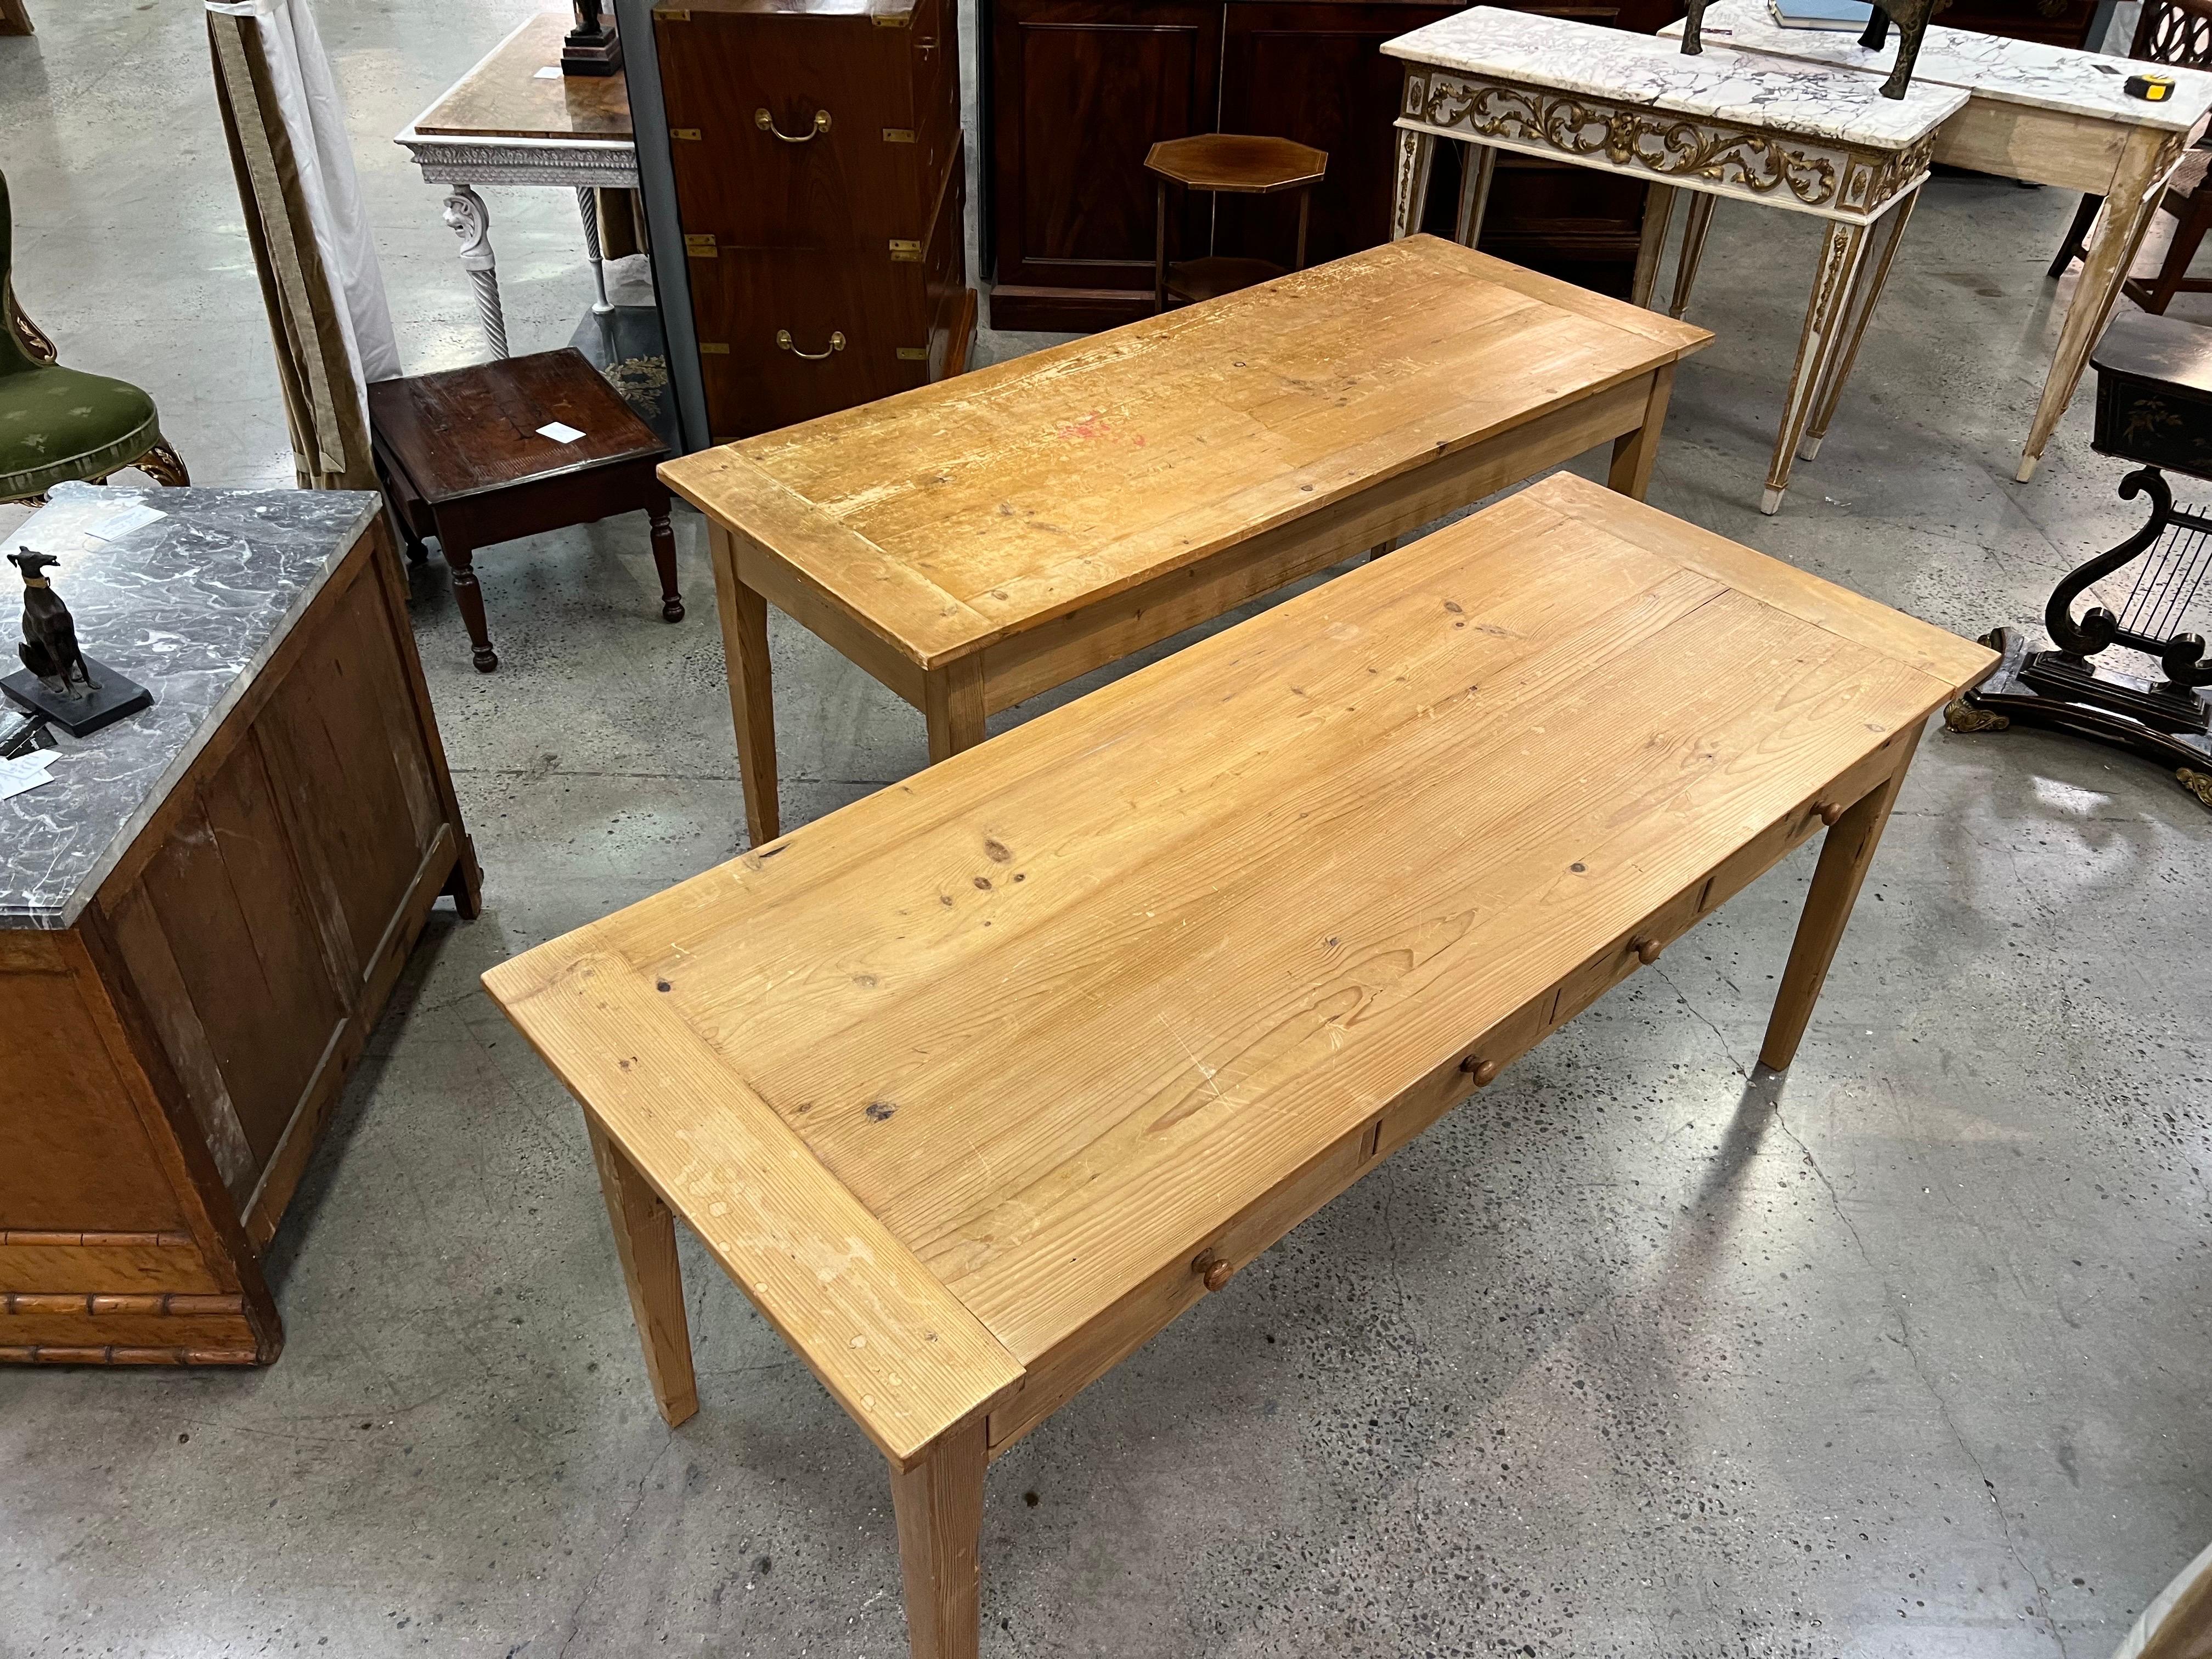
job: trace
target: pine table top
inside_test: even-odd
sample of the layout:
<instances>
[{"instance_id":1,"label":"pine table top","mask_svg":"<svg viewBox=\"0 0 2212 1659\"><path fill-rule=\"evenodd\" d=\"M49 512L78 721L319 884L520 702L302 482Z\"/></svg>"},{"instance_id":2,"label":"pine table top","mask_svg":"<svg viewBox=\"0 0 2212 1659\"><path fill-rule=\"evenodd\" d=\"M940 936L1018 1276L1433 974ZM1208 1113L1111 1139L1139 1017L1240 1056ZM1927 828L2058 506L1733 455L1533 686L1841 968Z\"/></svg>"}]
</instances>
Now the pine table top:
<instances>
[{"instance_id":1,"label":"pine table top","mask_svg":"<svg viewBox=\"0 0 2212 1659\"><path fill-rule=\"evenodd\" d=\"M1989 670L1991 652L1564 473L712 871L491 970L484 983L544 1057L887 1452L903 1460L1023 1376L1419 1080L1452 1072L1474 1042L1795 814Z\"/></svg>"}]
</instances>

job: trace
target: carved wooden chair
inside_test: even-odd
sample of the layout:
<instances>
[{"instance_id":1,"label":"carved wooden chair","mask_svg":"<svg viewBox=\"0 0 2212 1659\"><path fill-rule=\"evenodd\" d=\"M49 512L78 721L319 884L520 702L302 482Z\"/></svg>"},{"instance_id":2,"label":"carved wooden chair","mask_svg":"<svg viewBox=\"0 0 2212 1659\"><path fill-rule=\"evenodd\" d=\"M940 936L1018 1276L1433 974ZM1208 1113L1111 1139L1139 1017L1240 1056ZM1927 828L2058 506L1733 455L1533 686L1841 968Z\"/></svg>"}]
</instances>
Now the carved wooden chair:
<instances>
[{"instance_id":1,"label":"carved wooden chair","mask_svg":"<svg viewBox=\"0 0 2212 1659\"><path fill-rule=\"evenodd\" d=\"M135 466L164 485L188 485L186 467L161 434L155 405L144 392L125 382L58 366L53 343L16 307L11 282L11 223L5 177L0 174L0 501L40 501L54 484L68 481L100 482L116 471Z\"/></svg>"},{"instance_id":2,"label":"carved wooden chair","mask_svg":"<svg viewBox=\"0 0 2212 1659\"><path fill-rule=\"evenodd\" d=\"M2156 278L2128 280L2124 292L2145 310L2161 314L2177 292L2212 292L2212 279L2188 277L2187 270L2212 222L2212 189L2207 189L2207 172L2212 172L2212 149L2200 147L2187 153L2170 181L2160 206L2180 221ZM2129 55L2137 60L2198 69L2212 68L2212 0L2145 0ZM2105 199L2101 196L2084 194L2067 236L2048 271L2051 279L2062 276L2073 261L2084 256L2087 234Z\"/></svg>"},{"instance_id":3,"label":"carved wooden chair","mask_svg":"<svg viewBox=\"0 0 2212 1659\"><path fill-rule=\"evenodd\" d=\"M1871 0L1871 15L1858 44L1871 51L1884 49L1892 21L1896 22L1900 38L1897 59L1881 91L1884 98L1902 100L1910 84L1924 32L1931 17L1947 8L1951 0ZM1710 0L1686 0L1687 15L1682 38L1682 52L1687 56L1702 53L1702 19Z\"/></svg>"}]
</instances>

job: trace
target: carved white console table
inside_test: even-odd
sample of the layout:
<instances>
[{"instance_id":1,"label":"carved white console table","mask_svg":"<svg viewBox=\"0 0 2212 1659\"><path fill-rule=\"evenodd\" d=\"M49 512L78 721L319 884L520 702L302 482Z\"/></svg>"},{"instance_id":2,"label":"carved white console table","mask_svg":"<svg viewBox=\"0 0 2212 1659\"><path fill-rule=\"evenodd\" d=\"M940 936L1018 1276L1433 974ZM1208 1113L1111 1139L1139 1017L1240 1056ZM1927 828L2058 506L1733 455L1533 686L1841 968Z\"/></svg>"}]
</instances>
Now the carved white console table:
<instances>
[{"instance_id":1,"label":"carved white console table","mask_svg":"<svg viewBox=\"0 0 2212 1659\"><path fill-rule=\"evenodd\" d=\"M1390 41L1382 50L1407 62L1392 234L1404 237L1419 228L1437 138L1468 144L1455 236L1474 244L1499 149L1645 179L1651 191L1632 298L1648 306L1676 192L1692 193L1675 283L1677 316L1694 275L1715 200L1724 197L1820 217L1828 222L1761 507L1778 512L1796 459L1811 459L1828 428L1928 167L1936 131L1966 100L1956 88L1915 85L1900 101L1881 98L1878 82L1857 72L1755 57L1709 43L1701 56L1683 57L1677 43L1537 14L1476 7Z\"/></svg>"},{"instance_id":2,"label":"carved white console table","mask_svg":"<svg viewBox=\"0 0 2212 1659\"><path fill-rule=\"evenodd\" d=\"M1969 101L1937 134L1935 161L2033 183L2082 190L2107 201L2063 323L2040 400L2014 476L2023 483L2032 476L2103 331L2172 173L2212 111L2212 73L2160 64L2154 69L2176 82L2170 98L2153 103L2126 94L2127 59L1930 25L1916 65L1916 85L1948 86L1966 91ZM1762 0L1720 0L1705 14L1705 38L1739 52L1805 61L1876 77L1887 74L1895 47L1872 52L1858 46L1856 33L1780 27Z\"/></svg>"},{"instance_id":3,"label":"carved white console table","mask_svg":"<svg viewBox=\"0 0 2212 1659\"><path fill-rule=\"evenodd\" d=\"M548 185L573 188L581 213L586 252L598 288L594 311L609 312L594 190L635 190L639 178L624 76L571 77L540 73L559 63L562 34L572 21L567 9L530 17L395 139L409 151L428 181L447 185L444 220L460 240L462 264L471 279L487 337L495 357L508 356L488 210L477 185Z\"/></svg>"}]
</instances>

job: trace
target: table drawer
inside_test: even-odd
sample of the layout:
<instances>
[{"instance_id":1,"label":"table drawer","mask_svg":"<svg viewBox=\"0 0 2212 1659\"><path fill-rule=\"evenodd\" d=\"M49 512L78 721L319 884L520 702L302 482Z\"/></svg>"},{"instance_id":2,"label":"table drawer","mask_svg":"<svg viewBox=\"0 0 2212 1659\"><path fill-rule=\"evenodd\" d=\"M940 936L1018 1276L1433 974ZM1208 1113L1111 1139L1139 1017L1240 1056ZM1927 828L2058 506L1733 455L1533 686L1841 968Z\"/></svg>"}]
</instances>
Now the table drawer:
<instances>
[{"instance_id":1,"label":"table drawer","mask_svg":"<svg viewBox=\"0 0 2212 1659\"><path fill-rule=\"evenodd\" d=\"M988 1438L994 1457L1143 1345L1208 1292L1203 1264L1224 1263L1232 1275L1357 1179L1368 1165L1375 1125L1370 1121L1338 1139L1243 1213L1170 1262L1083 1329L1030 1364L1012 1396L990 1413Z\"/></svg>"}]
</instances>

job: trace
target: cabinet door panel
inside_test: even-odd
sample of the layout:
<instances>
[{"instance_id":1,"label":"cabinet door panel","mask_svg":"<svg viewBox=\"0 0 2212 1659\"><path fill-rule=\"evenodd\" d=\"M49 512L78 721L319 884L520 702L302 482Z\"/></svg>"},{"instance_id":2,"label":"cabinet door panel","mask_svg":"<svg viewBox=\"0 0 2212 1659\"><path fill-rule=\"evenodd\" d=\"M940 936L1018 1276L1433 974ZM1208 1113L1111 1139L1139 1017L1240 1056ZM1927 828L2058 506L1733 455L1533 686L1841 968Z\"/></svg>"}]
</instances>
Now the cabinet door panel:
<instances>
[{"instance_id":1,"label":"cabinet door panel","mask_svg":"<svg viewBox=\"0 0 2212 1659\"><path fill-rule=\"evenodd\" d=\"M1213 130L1220 42L1220 11L1218 5L1102 3L1097 0L1012 0L996 8L993 50L996 279L1002 284L1150 290L1155 236L1155 194L1143 160L1155 141ZM1194 202L1181 224L1184 248L1203 246L1205 204Z\"/></svg>"}]
</instances>

